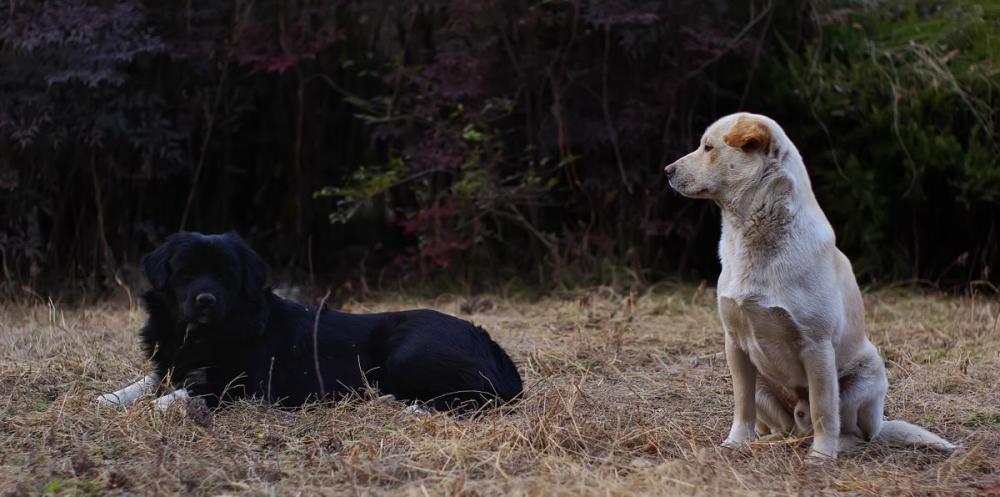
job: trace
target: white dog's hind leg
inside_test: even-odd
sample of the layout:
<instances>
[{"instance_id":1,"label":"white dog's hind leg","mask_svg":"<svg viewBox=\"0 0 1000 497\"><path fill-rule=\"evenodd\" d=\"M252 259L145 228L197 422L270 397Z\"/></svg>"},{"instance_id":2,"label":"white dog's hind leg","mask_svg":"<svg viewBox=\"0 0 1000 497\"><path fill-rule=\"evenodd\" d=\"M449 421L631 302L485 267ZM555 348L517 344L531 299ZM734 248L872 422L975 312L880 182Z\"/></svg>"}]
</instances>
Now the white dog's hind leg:
<instances>
[{"instance_id":1,"label":"white dog's hind leg","mask_svg":"<svg viewBox=\"0 0 1000 497\"><path fill-rule=\"evenodd\" d=\"M163 412L167 411L175 403L183 407L185 406L190 397L187 390L182 388L183 389L178 389L171 393L160 397L154 400L153 403L154 408L158 411Z\"/></svg>"},{"instance_id":2,"label":"white dog's hind leg","mask_svg":"<svg viewBox=\"0 0 1000 497\"><path fill-rule=\"evenodd\" d=\"M776 386L759 376L757 382L755 403L757 419L758 435L767 435L786 436L792 433L795 426L790 410L780 393L774 390L782 387Z\"/></svg>"},{"instance_id":3,"label":"white dog's hind leg","mask_svg":"<svg viewBox=\"0 0 1000 497\"><path fill-rule=\"evenodd\" d=\"M161 378L158 374L152 373L130 385L114 392L103 394L97 397L96 401L99 405L106 406L127 406L133 404L137 399L150 392L159 384Z\"/></svg>"}]
</instances>

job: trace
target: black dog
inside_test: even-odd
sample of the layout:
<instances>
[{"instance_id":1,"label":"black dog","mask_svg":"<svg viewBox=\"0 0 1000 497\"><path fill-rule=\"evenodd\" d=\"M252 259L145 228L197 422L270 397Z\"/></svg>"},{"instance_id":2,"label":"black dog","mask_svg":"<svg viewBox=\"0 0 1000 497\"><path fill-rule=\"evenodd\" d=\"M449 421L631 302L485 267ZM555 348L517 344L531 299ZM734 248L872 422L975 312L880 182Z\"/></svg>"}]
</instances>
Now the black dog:
<instances>
[{"instance_id":1,"label":"black dog","mask_svg":"<svg viewBox=\"0 0 1000 497\"><path fill-rule=\"evenodd\" d=\"M516 398L522 391L522 381L510 357L485 331L464 320L430 310L417 310L371 314L353 314L317 309L280 298L266 286L268 266L236 234L208 235L184 232L176 234L142 260L143 269L153 288L143 296L150 319L140 333L144 350L155 367L155 373L127 388L99 397L101 403L130 404L151 386L167 378L178 391L157 401L163 408L178 396L201 396L210 407L235 398L258 397L285 407L299 406L310 400L335 399L372 387L401 400L421 401L439 410L475 409L492 400L506 402Z\"/></svg>"}]
</instances>

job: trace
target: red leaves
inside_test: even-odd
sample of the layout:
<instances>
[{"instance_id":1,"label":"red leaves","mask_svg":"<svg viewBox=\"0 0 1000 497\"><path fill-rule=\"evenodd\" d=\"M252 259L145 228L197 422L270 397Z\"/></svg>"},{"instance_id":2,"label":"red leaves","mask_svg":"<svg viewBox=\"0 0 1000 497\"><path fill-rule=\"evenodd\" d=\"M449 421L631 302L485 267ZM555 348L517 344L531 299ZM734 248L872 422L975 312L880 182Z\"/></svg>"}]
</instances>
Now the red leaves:
<instances>
[{"instance_id":1,"label":"red leaves","mask_svg":"<svg viewBox=\"0 0 1000 497\"><path fill-rule=\"evenodd\" d=\"M396 224L402 227L405 234L418 236L420 240L417 251L412 256L423 275L435 268L447 269L453 257L471 246L469 235L455 228L462 208L462 200L456 197L449 197L430 206L421 208L411 218L396 217ZM404 261L397 259L397 264Z\"/></svg>"},{"instance_id":2,"label":"red leaves","mask_svg":"<svg viewBox=\"0 0 1000 497\"><path fill-rule=\"evenodd\" d=\"M330 25L313 28L306 22L298 22L288 27L275 26L267 23L254 23L242 26L228 50L229 55L234 58L241 64L251 67L254 72L261 71L271 73L280 73L306 60L314 60L320 52L345 37L344 32Z\"/></svg>"}]
</instances>

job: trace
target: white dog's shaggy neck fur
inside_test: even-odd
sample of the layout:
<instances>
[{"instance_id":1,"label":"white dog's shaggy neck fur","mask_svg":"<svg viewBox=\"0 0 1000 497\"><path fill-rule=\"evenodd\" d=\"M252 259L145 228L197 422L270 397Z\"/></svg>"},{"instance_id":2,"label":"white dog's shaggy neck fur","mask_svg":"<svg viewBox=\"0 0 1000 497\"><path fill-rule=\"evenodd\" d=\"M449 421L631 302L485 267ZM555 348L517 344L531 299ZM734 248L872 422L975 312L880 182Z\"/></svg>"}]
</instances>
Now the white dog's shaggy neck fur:
<instances>
[{"instance_id":1,"label":"white dog's shaggy neck fur","mask_svg":"<svg viewBox=\"0 0 1000 497\"><path fill-rule=\"evenodd\" d=\"M724 268L732 271L730 280L743 288L732 288L729 296L739 299L761 292L745 286L751 278L757 279L759 285L770 286L779 283L783 279L807 268L798 267L795 262L801 259L802 252L812 252L824 247L835 247L835 236L831 225L818 205L802 157L797 149L781 128L769 118L757 116L771 134L771 140L763 158L765 165L755 178L729 192L720 192L716 201L722 211L722 231L719 250L720 259Z\"/></svg>"}]
</instances>

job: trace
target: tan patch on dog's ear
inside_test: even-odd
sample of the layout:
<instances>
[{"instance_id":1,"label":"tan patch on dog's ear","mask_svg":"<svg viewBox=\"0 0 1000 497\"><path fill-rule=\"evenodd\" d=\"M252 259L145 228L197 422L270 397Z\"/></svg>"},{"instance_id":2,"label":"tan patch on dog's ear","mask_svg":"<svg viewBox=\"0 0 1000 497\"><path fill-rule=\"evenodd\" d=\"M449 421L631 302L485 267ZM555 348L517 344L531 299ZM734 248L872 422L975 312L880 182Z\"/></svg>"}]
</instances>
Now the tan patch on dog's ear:
<instances>
[{"instance_id":1,"label":"tan patch on dog's ear","mask_svg":"<svg viewBox=\"0 0 1000 497\"><path fill-rule=\"evenodd\" d=\"M767 126L763 123L755 119L740 116L733 126L723 137L723 141L728 145L735 148L739 148L745 152L751 152L765 149L769 146L771 139L771 135Z\"/></svg>"}]
</instances>

